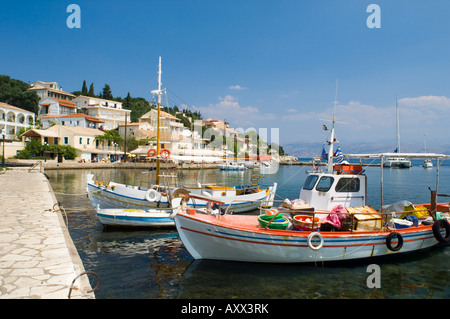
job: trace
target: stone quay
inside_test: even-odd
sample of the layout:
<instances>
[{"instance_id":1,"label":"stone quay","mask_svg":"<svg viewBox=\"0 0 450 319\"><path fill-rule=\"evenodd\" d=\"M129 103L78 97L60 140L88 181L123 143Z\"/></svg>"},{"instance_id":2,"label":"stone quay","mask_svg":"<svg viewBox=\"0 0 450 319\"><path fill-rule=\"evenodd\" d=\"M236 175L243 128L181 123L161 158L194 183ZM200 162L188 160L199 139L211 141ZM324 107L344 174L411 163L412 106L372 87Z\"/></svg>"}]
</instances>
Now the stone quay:
<instances>
[{"instance_id":1,"label":"stone quay","mask_svg":"<svg viewBox=\"0 0 450 319\"><path fill-rule=\"evenodd\" d=\"M0 299L95 299L94 294L81 260L69 234L65 220L49 182L43 172L21 168L15 169L2 170L0 176L0 204L2 208L0 212Z\"/></svg>"}]
</instances>

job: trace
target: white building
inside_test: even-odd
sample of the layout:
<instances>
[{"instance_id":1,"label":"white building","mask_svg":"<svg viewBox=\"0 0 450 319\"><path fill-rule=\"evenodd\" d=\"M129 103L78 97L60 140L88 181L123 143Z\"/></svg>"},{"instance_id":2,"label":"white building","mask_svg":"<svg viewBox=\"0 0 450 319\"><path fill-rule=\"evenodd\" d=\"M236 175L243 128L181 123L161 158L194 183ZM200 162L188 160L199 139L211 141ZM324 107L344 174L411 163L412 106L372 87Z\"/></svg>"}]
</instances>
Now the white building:
<instances>
[{"instance_id":1,"label":"white building","mask_svg":"<svg viewBox=\"0 0 450 319\"><path fill-rule=\"evenodd\" d=\"M34 128L35 118L35 113L4 103L0 102L0 132L4 132L6 140L14 140L18 139L16 135L22 127L25 130L31 127Z\"/></svg>"},{"instance_id":2,"label":"white building","mask_svg":"<svg viewBox=\"0 0 450 319\"><path fill-rule=\"evenodd\" d=\"M113 149L105 149L99 142L96 137L104 134L105 133L97 129L85 128L61 125L56 125L44 130L33 129L22 134L22 138L25 144L27 140L32 138L37 139L44 145L69 145L75 148L77 152L77 160L93 161L95 159L100 160L108 158L114 153Z\"/></svg>"},{"instance_id":3,"label":"white building","mask_svg":"<svg viewBox=\"0 0 450 319\"><path fill-rule=\"evenodd\" d=\"M103 129L106 130L116 129L119 125L125 124L125 120L130 123L130 118L131 110L127 110L122 108L122 102L115 101L92 97L80 95L73 100L77 106L80 110L88 115L104 121Z\"/></svg>"},{"instance_id":4,"label":"white building","mask_svg":"<svg viewBox=\"0 0 450 319\"><path fill-rule=\"evenodd\" d=\"M75 97L76 96L72 94L67 92L62 91L62 88L59 87L57 82L49 82L37 81L33 83L32 83L30 88L27 90L35 91L41 100L49 97L59 99L72 101Z\"/></svg>"},{"instance_id":5,"label":"white building","mask_svg":"<svg viewBox=\"0 0 450 319\"><path fill-rule=\"evenodd\" d=\"M40 117L41 127L45 129L53 125L58 125L75 126L84 128L88 128L99 129L103 124L105 122L96 118L83 113L72 113L74 114L60 115L48 115Z\"/></svg>"},{"instance_id":6,"label":"white building","mask_svg":"<svg viewBox=\"0 0 450 319\"><path fill-rule=\"evenodd\" d=\"M40 100L39 105L38 118L40 121L43 117L50 116L61 116L66 115L73 114L77 113L77 107L75 103L69 100L62 99L51 97L47 97Z\"/></svg>"}]
</instances>

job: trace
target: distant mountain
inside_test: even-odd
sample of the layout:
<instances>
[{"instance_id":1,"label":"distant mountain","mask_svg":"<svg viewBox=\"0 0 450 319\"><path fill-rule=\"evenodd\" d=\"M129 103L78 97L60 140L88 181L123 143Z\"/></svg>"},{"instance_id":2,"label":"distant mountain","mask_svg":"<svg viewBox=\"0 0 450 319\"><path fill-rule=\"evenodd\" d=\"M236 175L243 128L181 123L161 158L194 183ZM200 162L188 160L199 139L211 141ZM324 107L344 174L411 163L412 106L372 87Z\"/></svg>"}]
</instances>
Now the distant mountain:
<instances>
[{"instance_id":1,"label":"distant mountain","mask_svg":"<svg viewBox=\"0 0 450 319\"><path fill-rule=\"evenodd\" d=\"M320 156L324 147L324 143L294 143L290 144L284 144L283 148L286 153L292 156L303 158L308 158ZM370 144L364 143L347 145L344 143L340 143L341 150L345 154L371 153L390 152L394 152L395 146L387 144ZM426 147L428 153L450 154L450 145L430 145ZM401 146L401 152L418 153L424 152L424 146L422 145L405 144Z\"/></svg>"}]
</instances>

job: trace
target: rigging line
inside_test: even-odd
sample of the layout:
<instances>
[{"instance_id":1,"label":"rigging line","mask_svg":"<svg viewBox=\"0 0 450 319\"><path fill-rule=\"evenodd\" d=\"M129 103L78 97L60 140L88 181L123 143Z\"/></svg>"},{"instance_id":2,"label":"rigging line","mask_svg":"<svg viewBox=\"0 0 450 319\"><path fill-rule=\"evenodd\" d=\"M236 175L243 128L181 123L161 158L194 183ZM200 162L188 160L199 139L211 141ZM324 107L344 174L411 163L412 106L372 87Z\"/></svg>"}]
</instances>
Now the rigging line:
<instances>
[{"instance_id":1,"label":"rigging line","mask_svg":"<svg viewBox=\"0 0 450 319\"><path fill-rule=\"evenodd\" d=\"M172 91L168 89L167 90L167 91L174 95L176 97L183 103L187 106L189 105L191 105L179 97Z\"/></svg>"}]
</instances>

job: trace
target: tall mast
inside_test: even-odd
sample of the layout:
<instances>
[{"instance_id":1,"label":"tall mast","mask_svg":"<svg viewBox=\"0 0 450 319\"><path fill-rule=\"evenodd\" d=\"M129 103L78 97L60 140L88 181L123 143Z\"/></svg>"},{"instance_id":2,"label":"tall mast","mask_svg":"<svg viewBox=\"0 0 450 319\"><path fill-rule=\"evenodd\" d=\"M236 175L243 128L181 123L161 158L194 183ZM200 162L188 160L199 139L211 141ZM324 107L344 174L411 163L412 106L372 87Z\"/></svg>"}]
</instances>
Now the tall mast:
<instances>
[{"instance_id":1,"label":"tall mast","mask_svg":"<svg viewBox=\"0 0 450 319\"><path fill-rule=\"evenodd\" d=\"M161 86L162 88L161 79L162 72L161 67L161 57L159 57L158 79L158 89L156 90L151 91L151 93L157 95L157 149L156 160L157 158L156 167L156 184L159 185L160 165L160 137L161 139L160 132L160 112L162 91Z\"/></svg>"},{"instance_id":2,"label":"tall mast","mask_svg":"<svg viewBox=\"0 0 450 319\"><path fill-rule=\"evenodd\" d=\"M328 173L332 173L333 171L333 165L334 151L335 135L334 131L335 121L336 105L337 101L338 81L337 79L336 81L336 88L334 105L334 109L332 122L332 126L329 144L328 157Z\"/></svg>"},{"instance_id":3,"label":"tall mast","mask_svg":"<svg viewBox=\"0 0 450 319\"><path fill-rule=\"evenodd\" d=\"M399 118L398 103L397 94L396 97L396 120L397 138L397 153L401 153L400 148L400 139L399 122Z\"/></svg>"}]
</instances>

